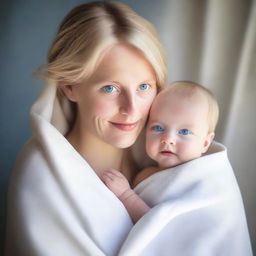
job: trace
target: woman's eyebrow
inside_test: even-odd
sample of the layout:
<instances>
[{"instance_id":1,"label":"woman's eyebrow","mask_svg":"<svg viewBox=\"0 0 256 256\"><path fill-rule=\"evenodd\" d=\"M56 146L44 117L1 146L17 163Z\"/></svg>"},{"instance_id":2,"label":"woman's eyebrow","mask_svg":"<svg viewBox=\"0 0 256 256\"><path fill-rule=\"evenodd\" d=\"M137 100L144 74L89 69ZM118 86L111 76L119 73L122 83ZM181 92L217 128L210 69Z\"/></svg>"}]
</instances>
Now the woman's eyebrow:
<instances>
[{"instance_id":1,"label":"woman's eyebrow","mask_svg":"<svg viewBox=\"0 0 256 256\"><path fill-rule=\"evenodd\" d=\"M102 78L101 82L100 80L96 82L98 83L102 83L107 84L109 83L112 84L116 84L122 86L123 84L123 83L116 80L106 80L108 79L104 80ZM138 85L147 83L152 84L156 84L156 80L154 79L146 79L148 80L144 80L133 84L135 84Z\"/></svg>"}]
</instances>

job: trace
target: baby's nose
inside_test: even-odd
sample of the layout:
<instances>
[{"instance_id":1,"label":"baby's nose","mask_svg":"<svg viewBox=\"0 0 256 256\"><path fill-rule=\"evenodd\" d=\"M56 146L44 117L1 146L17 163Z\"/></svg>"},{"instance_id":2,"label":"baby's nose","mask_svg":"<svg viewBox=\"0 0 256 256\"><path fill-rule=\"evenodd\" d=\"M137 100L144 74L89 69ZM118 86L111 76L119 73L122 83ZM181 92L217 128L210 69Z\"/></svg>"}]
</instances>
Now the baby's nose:
<instances>
[{"instance_id":1,"label":"baby's nose","mask_svg":"<svg viewBox=\"0 0 256 256\"><path fill-rule=\"evenodd\" d=\"M176 141L173 135L169 134L164 136L163 137L161 141L162 144L171 145L176 145Z\"/></svg>"}]
</instances>

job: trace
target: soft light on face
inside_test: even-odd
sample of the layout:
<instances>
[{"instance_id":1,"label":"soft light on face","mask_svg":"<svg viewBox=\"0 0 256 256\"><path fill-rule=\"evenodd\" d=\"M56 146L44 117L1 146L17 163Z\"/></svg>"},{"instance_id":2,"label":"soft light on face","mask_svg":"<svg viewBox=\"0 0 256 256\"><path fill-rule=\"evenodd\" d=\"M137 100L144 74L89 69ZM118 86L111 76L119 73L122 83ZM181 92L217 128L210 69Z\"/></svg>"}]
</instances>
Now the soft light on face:
<instances>
[{"instance_id":1,"label":"soft light on face","mask_svg":"<svg viewBox=\"0 0 256 256\"><path fill-rule=\"evenodd\" d=\"M92 76L77 86L73 86L69 88L68 92L65 92L69 99L77 103L78 107L78 116L77 121L81 130L87 138L106 143L119 148L125 148L130 146L134 143L145 124L151 104L157 92L156 83L156 77L153 69L149 63L138 50L130 46L117 44L106 51L98 67Z\"/></svg>"},{"instance_id":2,"label":"soft light on face","mask_svg":"<svg viewBox=\"0 0 256 256\"><path fill-rule=\"evenodd\" d=\"M202 95L198 94L188 97L168 92L164 92L157 96L150 113L150 118L147 126L146 145L146 150L149 156L157 162L162 167L172 167L199 157L205 152L206 152L213 138L214 134L208 134L209 125L208 124L208 103L206 98Z\"/></svg>"}]
</instances>

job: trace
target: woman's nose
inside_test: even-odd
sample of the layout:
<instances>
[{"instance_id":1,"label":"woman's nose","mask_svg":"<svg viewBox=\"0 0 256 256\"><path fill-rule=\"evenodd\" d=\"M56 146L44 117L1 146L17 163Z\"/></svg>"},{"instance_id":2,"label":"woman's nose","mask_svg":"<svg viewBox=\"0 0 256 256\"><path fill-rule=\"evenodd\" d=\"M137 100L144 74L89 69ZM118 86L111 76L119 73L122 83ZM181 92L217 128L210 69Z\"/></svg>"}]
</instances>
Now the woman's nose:
<instances>
[{"instance_id":1,"label":"woman's nose","mask_svg":"<svg viewBox=\"0 0 256 256\"><path fill-rule=\"evenodd\" d=\"M136 103L136 95L134 95L131 93L125 93L127 94L123 95L120 103L120 113L124 115L130 115L134 113L137 107L138 109L139 107Z\"/></svg>"}]
</instances>

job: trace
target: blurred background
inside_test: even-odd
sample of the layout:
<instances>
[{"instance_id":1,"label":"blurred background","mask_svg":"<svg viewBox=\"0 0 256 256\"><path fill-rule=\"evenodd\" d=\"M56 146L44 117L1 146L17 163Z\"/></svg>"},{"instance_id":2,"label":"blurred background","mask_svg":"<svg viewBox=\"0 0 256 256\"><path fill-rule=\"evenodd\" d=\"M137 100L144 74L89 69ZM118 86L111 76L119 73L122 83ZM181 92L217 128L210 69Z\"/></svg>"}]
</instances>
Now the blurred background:
<instances>
[{"instance_id":1,"label":"blurred background","mask_svg":"<svg viewBox=\"0 0 256 256\"><path fill-rule=\"evenodd\" d=\"M229 157L239 184L244 202L252 244L256 254L256 202L255 198L256 190L256 116L255 112L256 106L256 0L250 0L154 0L123 0L130 6L156 26L168 56L169 77L168 82L179 80L190 80L200 83L214 92L219 102L221 111L220 120L217 130L216 139L227 146ZM91 1L41 0L5 0L0 2L0 82L0 116L1 120L0 131L0 170L1 174L0 183L0 224L1 252L3 248L6 208L6 202L7 188L12 166L22 146L30 136L31 132L29 125L29 109L42 87L42 82L32 77L32 73L42 64L46 63L46 54L59 24L70 9L77 5Z\"/></svg>"}]
</instances>

